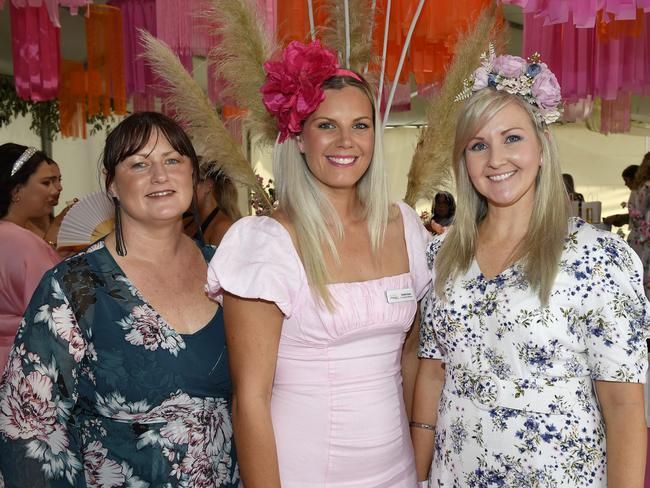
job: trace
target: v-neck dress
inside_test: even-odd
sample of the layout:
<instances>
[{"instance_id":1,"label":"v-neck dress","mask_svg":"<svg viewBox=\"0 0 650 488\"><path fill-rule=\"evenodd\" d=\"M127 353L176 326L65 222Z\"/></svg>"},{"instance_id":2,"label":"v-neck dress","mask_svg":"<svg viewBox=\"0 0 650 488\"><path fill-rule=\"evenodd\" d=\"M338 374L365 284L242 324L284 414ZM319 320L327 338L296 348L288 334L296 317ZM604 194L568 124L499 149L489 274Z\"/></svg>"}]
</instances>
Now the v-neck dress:
<instances>
[{"instance_id":1,"label":"v-neck dress","mask_svg":"<svg viewBox=\"0 0 650 488\"><path fill-rule=\"evenodd\" d=\"M238 220L228 231L209 266L208 286L211 294L220 300L224 290L237 296L274 302L284 314L272 393L271 412L283 488L401 488L415 488L416 482L413 454L403 400L400 361L405 336L413 323L418 301L426 291L430 280L424 251L429 236L415 212L405 204L400 204L410 268L408 273L361 282L331 284L328 288L337 304L333 313L317 304L308 283L303 266L286 229L274 219L266 217L249 217ZM405 289L412 290L412 300L388 304L387 291Z\"/></svg>"},{"instance_id":2,"label":"v-neck dress","mask_svg":"<svg viewBox=\"0 0 650 488\"><path fill-rule=\"evenodd\" d=\"M642 284L643 269L637 256L617 235L599 230L579 219L571 219L558 273L547 306L542 306L538 297L525 280L522 265L516 264L490 280L484 276L475 260L467 272L445 286L445 301L438 299L432 291L423 301L420 354L422 358L441 359L445 362L445 381L439 405L430 486L440 488L484 487L603 488L607 486L605 427L592 382L596 380L618 382L644 383L648 363L646 345L650 324L649 306ZM428 257L435 280L437 256L444 239L442 235L429 245Z\"/></svg>"},{"instance_id":3,"label":"v-neck dress","mask_svg":"<svg viewBox=\"0 0 650 488\"><path fill-rule=\"evenodd\" d=\"M146 301L125 275L101 241L70 258L45 274L33 297L22 322L0 386L0 487L74 487L189 488L238 487L239 483L230 416L231 388L221 308L204 327L193 334L178 334ZM201 247L206 262L213 256L214 247Z\"/></svg>"}]
</instances>

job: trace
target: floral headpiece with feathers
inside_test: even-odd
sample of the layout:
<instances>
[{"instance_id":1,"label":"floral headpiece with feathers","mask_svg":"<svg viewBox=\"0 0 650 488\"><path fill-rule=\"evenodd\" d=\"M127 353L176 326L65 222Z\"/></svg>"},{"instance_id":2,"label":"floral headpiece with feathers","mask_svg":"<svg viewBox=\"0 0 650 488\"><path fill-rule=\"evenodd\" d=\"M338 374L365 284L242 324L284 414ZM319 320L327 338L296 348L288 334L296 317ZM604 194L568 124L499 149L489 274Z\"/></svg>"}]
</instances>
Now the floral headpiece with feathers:
<instances>
[{"instance_id":1,"label":"floral headpiece with feathers","mask_svg":"<svg viewBox=\"0 0 650 488\"><path fill-rule=\"evenodd\" d=\"M527 60L517 56L505 55L496 56L494 46L490 43L488 52L482 54L480 65L469 78L464 81L463 89L455 99L455 101L461 101L470 98L473 93L488 87L520 96L528 103L535 107L534 115L539 121L548 125L558 120L561 115L561 90L556 78L545 63L541 62L540 54L536 53Z\"/></svg>"}]
</instances>

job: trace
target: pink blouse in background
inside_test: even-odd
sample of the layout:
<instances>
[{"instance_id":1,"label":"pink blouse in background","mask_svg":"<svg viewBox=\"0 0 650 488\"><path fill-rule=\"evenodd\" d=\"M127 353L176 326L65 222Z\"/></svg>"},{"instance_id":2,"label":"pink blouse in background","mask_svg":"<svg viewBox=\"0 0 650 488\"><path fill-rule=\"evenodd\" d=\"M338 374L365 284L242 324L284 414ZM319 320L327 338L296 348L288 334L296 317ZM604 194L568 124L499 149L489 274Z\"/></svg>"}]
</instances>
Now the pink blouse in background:
<instances>
[{"instance_id":1,"label":"pink blouse in background","mask_svg":"<svg viewBox=\"0 0 650 488\"><path fill-rule=\"evenodd\" d=\"M17 329L33 293L45 272L60 262L60 257L48 244L31 232L11 222L3 220L0 223L0 377L5 366Z\"/></svg>"}]
</instances>

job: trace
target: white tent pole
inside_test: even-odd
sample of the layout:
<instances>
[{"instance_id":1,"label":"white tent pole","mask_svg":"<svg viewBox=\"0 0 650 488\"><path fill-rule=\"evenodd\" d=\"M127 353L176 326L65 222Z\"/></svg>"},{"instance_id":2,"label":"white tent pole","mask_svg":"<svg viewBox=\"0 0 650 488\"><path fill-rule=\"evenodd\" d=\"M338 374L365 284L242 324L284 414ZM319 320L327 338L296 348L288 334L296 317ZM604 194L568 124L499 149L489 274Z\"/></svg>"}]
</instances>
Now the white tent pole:
<instances>
[{"instance_id":1,"label":"white tent pole","mask_svg":"<svg viewBox=\"0 0 650 488\"><path fill-rule=\"evenodd\" d=\"M378 98L378 103L381 104L382 97L383 93L383 89L385 73L385 69L388 39L389 25L391 10L392 1L388 0L386 9L386 13L383 42L382 57L380 75L379 81Z\"/></svg>"},{"instance_id":2,"label":"white tent pole","mask_svg":"<svg viewBox=\"0 0 650 488\"><path fill-rule=\"evenodd\" d=\"M395 76L391 89L386 107L386 110L384 116L383 125L385 126L387 122L395 92L398 84L400 75L411 40L411 38L424 4L426 0L420 0L418 6L411 23L402 51Z\"/></svg>"},{"instance_id":3,"label":"white tent pole","mask_svg":"<svg viewBox=\"0 0 650 488\"><path fill-rule=\"evenodd\" d=\"M374 28L376 11L376 0L372 0L371 7L371 22L369 34L370 34L370 39L372 39L372 36ZM365 75L368 71L369 67L367 63L363 70L363 74Z\"/></svg>"},{"instance_id":4,"label":"white tent pole","mask_svg":"<svg viewBox=\"0 0 650 488\"><path fill-rule=\"evenodd\" d=\"M349 0L344 0L344 4L345 32L345 65L347 69L350 69L350 53L351 49L350 42L350 27L349 4Z\"/></svg>"},{"instance_id":5,"label":"white tent pole","mask_svg":"<svg viewBox=\"0 0 650 488\"><path fill-rule=\"evenodd\" d=\"M312 0L307 0L308 8L308 14L309 18L310 30L311 40L315 42L315 27L314 18L313 5Z\"/></svg>"}]
</instances>

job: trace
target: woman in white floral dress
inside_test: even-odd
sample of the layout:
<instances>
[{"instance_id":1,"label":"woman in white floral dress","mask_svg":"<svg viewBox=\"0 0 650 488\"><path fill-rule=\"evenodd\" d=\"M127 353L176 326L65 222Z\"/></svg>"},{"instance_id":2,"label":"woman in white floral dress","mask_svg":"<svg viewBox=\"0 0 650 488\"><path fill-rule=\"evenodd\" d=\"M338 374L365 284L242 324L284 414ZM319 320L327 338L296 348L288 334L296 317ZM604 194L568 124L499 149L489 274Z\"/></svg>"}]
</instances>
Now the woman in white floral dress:
<instances>
[{"instance_id":1,"label":"woman in white floral dress","mask_svg":"<svg viewBox=\"0 0 650 488\"><path fill-rule=\"evenodd\" d=\"M127 117L108 136L103 158L107 191L116 201L116 230L105 238L46 273L31 301L18 332L0 387L0 487L13 488L37 487L230 488L239 486L230 415L231 388L221 309L204 294L207 263L216 249L193 241L183 233L182 215L193 199L193 179L198 173L198 161L188 137L176 123L162 114L142 112Z\"/></svg>"},{"instance_id":2,"label":"woman in white floral dress","mask_svg":"<svg viewBox=\"0 0 650 488\"><path fill-rule=\"evenodd\" d=\"M484 487L577 488L585 487L642 488L646 447L643 390L647 365L648 303L643 293L641 261L621 239L568 216L559 163L547 124L559 118L560 89L545 64L511 56L487 57L472 79L469 99L460 110L454 152L458 202L455 226L429 246L428 256L435 284L423 304L419 366L411 427L419 479L436 488Z\"/></svg>"}]
</instances>

